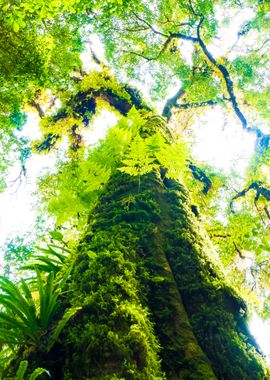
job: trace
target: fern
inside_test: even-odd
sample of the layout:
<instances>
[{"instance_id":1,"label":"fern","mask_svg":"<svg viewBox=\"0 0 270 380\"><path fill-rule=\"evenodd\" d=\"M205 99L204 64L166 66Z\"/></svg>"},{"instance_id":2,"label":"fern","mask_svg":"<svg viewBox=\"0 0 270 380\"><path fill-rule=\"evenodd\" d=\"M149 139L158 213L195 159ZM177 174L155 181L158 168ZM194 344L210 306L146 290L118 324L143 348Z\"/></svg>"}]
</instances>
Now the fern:
<instances>
[{"instance_id":1,"label":"fern","mask_svg":"<svg viewBox=\"0 0 270 380\"><path fill-rule=\"evenodd\" d=\"M40 368L36 368L31 375L30 374L29 380L34 380L41 375L45 373L50 377L51 377L50 372L43 368L38 367Z\"/></svg>"},{"instance_id":2,"label":"fern","mask_svg":"<svg viewBox=\"0 0 270 380\"><path fill-rule=\"evenodd\" d=\"M62 318L58 323L53 332L52 336L49 341L47 348L48 353L49 352L57 340L61 332L69 320L75 315L77 311L81 309L81 307L74 307L66 310Z\"/></svg>"},{"instance_id":3,"label":"fern","mask_svg":"<svg viewBox=\"0 0 270 380\"><path fill-rule=\"evenodd\" d=\"M20 362L19 367L15 376L16 377L9 380L23 380L27 379L25 377L28 366L28 361L26 360ZM34 380L38 378L41 375L45 373L50 377L52 377L51 376L48 370L38 367L40 368L36 368L28 378L28 380Z\"/></svg>"},{"instance_id":4,"label":"fern","mask_svg":"<svg viewBox=\"0 0 270 380\"><path fill-rule=\"evenodd\" d=\"M168 178L177 179L183 178L183 174L186 169L187 150L186 146L182 143L172 145L164 144L159 151L155 154L157 159L161 166L167 169L167 173L166 175Z\"/></svg>"},{"instance_id":5,"label":"fern","mask_svg":"<svg viewBox=\"0 0 270 380\"><path fill-rule=\"evenodd\" d=\"M146 174L150 172L157 167L156 160L152 153L147 144L147 140L140 137L138 134L131 143L129 150L122 162L125 166L120 167L119 170L132 176L138 176Z\"/></svg>"},{"instance_id":6,"label":"fern","mask_svg":"<svg viewBox=\"0 0 270 380\"><path fill-rule=\"evenodd\" d=\"M0 342L4 344L11 344L22 343L27 338L34 342L39 327L38 324L35 302L32 296L31 291L25 281L21 280L21 287L14 284L8 279L4 277L0 277L0 287L1 291L0 298L0 305L2 305L3 309L0 313L0 322L3 327L0 330Z\"/></svg>"},{"instance_id":7,"label":"fern","mask_svg":"<svg viewBox=\"0 0 270 380\"><path fill-rule=\"evenodd\" d=\"M15 380L24 380L24 376L26 372L28 366L28 362L25 360L23 361L21 361L18 369L16 375Z\"/></svg>"},{"instance_id":8,"label":"fern","mask_svg":"<svg viewBox=\"0 0 270 380\"><path fill-rule=\"evenodd\" d=\"M45 285L43 281L39 272L37 270L37 286L39 294L39 323L41 327L45 330L47 329L58 308L59 308L59 304L58 297L61 291L60 287L54 287L54 273L50 272L47 278Z\"/></svg>"},{"instance_id":9,"label":"fern","mask_svg":"<svg viewBox=\"0 0 270 380\"><path fill-rule=\"evenodd\" d=\"M56 281L54 272L50 272L45 281L43 280L39 271L36 271L36 276L31 283L31 287L22 279L18 285L12 283L10 280L4 277L0 278L0 287L1 291L0 298L0 304L2 307L0 314L0 321L1 325L0 332L0 343L5 344L11 347L21 344L35 344L42 335L48 330L49 326L60 306L59 297L70 273L71 267L59 281Z\"/></svg>"},{"instance_id":10,"label":"fern","mask_svg":"<svg viewBox=\"0 0 270 380\"><path fill-rule=\"evenodd\" d=\"M71 251L67 248L62 245L48 244L47 248L37 247L37 249L43 254L34 254L30 257L30 261L26 264L21 267L22 270L38 270L44 272L53 272L57 273L61 268L63 264L69 255ZM56 231L50 231L53 232L58 232Z\"/></svg>"}]
</instances>

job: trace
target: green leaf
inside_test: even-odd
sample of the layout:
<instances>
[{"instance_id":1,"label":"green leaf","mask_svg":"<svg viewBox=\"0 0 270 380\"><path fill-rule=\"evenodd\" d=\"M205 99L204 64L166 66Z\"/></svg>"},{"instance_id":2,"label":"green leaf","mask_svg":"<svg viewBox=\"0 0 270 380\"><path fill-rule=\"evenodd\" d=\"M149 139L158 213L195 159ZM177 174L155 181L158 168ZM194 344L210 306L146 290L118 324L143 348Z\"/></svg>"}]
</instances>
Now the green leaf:
<instances>
[{"instance_id":1,"label":"green leaf","mask_svg":"<svg viewBox=\"0 0 270 380\"><path fill-rule=\"evenodd\" d=\"M19 367L17 371L15 380L24 380L24 376L26 372L28 365L28 361L24 360L25 361L21 361Z\"/></svg>"},{"instance_id":2,"label":"green leaf","mask_svg":"<svg viewBox=\"0 0 270 380\"><path fill-rule=\"evenodd\" d=\"M49 352L57 340L61 332L67 323L77 312L77 311L81 309L81 307L74 307L67 310L66 310L62 318L58 323L56 327L53 332L53 334L49 341L47 348L48 353Z\"/></svg>"},{"instance_id":3,"label":"green leaf","mask_svg":"<svg viewBox=\"0 0 270 380\"><path fill-rule=\"evenodd\" d=\"M61 232L57 231L49 231L50 236L51 234L52 239L62 242L60 241L63 241L63 234Z\"/></svg>"},{"instance_id":4,"label":"green leaf","mask_svg":"<svg viewBox=\"0 0 270 380\"><path fill-rule=\"evenodd\" d=\"M13 24L13 29L15 33L18 33L20 28L20 26L18 22L16 21L14 21Z\"/></svg>"},{"instance_id":5,"label":"green leaf","mask_svg":"<svg viewBox=\"0 0 270 380\"><path fill-rule=\"evenodd\" d=\"M41 375L45 373L50 377L51 377L51 376L48 370L47 370L43 368L36 368L31 375L30 374L29 380L34 380Z\"/></svg>"}]
</instances>

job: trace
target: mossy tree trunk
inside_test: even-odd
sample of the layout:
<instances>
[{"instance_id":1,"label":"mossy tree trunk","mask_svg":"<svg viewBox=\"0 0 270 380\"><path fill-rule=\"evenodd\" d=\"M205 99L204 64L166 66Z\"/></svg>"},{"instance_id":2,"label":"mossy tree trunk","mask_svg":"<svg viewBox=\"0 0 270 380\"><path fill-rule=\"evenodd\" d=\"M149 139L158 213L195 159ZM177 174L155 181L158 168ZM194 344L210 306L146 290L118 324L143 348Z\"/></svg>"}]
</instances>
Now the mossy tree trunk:
<instances>
[{"instance_id":1,"label":"mossy tree trunk","mask_svg":"<svg viewBox=\"0 0 270 380\"><path fill-rule=\"evenodd\" d=\"M117 171L112 176L94 211L90 215L86 233L79 244L66 298L67 305L83 307L61 332L59 342L46 354L46 335L42 346L23 356L28 359L31 367L43 366L49 370L53 380L103 380L107 379L144 380L172 379L199 380L261 380L270 378L261 357L256 350L256 345L246 326L244 303L230 287L223 275L212 247L198 220L192 211L187 192L184 187L175 181L162 178L158 170L138 178ZM143 128L146 135L155 133L155 127L151 123Z\"/></svg>"},{"instance_id":2,"label":"mossy tree trunk","mask_svg":"<svg viewBox=\"0 0 270 380\"><path fill-rule=\"evenodd\" d=\"M118 172L113 177L90 218L87 231L79 246L70 287L70 304L84 306L62 334L60 341L46 357L42 353L33 355L40 365L49 369L53 379L91 380L116 379L148 380L153 379L199 379L255 380L268 378L263 363L253 345L253 341L246 328L243 302L233 292L222 277L211 246L191 211L190 203L183 187L172 180L162 181L156 172L143 176L138 191L138 179Z\"/></svg>"}]
</instances>

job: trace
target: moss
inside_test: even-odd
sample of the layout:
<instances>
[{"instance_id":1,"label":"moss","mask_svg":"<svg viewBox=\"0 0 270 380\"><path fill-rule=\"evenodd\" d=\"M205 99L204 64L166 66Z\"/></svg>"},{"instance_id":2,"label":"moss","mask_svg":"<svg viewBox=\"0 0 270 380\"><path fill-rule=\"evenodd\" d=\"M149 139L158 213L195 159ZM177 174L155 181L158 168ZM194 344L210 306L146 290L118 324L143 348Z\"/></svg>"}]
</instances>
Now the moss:
<instances>
[{"instance_id":1,"label":"moss","mask_svg":"<svg viewBox=\"0 0 270 380\"><path fill-rule=\"evenodd\" d=\"M158 230L160 215L160 208L153 195L153 186L163 187L162 183L153 175L145 178L141 186L141 191L137 194L137 183L128 176L118 174L115 179L121 185L117 188L113 183L109 185L105 199L101 201L91 217L89 229L79 247L73 283L71 289L75 296L73 302L83 304L88 315L84 321L69 327L69 344L74 352L80 352L82 346L87 346L79 356L70 353L65 356L72 357L66 365L65 372L73 373L75 368L88 367L87 377L92 378L98 371L98 379L104 379L108 372L112 375L123 376L127 379L148 379L161 378L160 363L157 355L158 345L146 306L153 310L150 298L160 303L163 313L162 319L155 311L151 317L156 322L171 320L169 324L156 328L155 332L163 345L162 349L163 369L167 371L167 378L178 378L189 379L191 373L198 379L215 379L209 361L200 348L193 333L183 306L171 272L166 267L167 263L163 251L157 249L154 236ZM123 197L132 194L132 201L127 208L123 208Z\"/></svg>"},{"instance_id":2,"label":"moss","mask_svg":"<svg viewBox=\"0 0 270 380\"><path fill-rule=\"evenodd\" d=\"M198 341L211 363L218 379L260 379L267 378L267 371L262 359L254 346L254 339L249 334L245 319L240 313L240 309L245 307L244 303L223 277L217 258L191 210L189 202L179 191L172 189L156 193L155 199L160 206L163 223L164 236L166 241L166 254L175 280L180 293L193 330Z\"/></svg>"},{"instance_id":3,"label":"moss","mask_svg":"<svg viewBox=\"0 0 270 380\"><path fill-rule=\"evenodd\" d=\"M137 180L121 173L116 173L108 184L106 192L89 218L89 226L79 245L66 299L69 304L83 307L61 333L59 342L49 354L40 349L32 357L32 365L49 368L54 380L62 379L101 380L110 379L143 380L176 379L189 380L242 379L253 380L267 379L267 371L262 360L253 345L253 341L248 332L244 318L239 313L244 304L223 277L217 259L191 210L186 192L179 184L171 182L167 188L155 173L143 176L139 193Z\"/></svg>"},{"instance_id":4,"label":"moss","mask_svg":"<svg viewBox=\"0 0 270 380\"><path fill-rule=\"evenodd\" d=\"M79 246L73 274L73 280L70 289L72 296L70 303L84 305L80 315L69 327L62 339L65 346L67 360L64 365L64 378L97 379L117 378L134 379L163 379L158 355L159 345L153 331L153 327L146 307L142 301L140 284L137 277L137 249L140 236L153 228L153 221L157 216L148 211L156 205L147 204L147 193L141 193L142 197L136 194L137 184L132 182L126 177L126 190L133 191L135 202L141 205L138 209L132 203L128 208L123 210L122 202L125 184L121 181L121 190L117 189L118 197L115 197L115 187L111 185L106 193L106 199L101 201L91 217L88 231Z\"/></svg>"}]
</instances>

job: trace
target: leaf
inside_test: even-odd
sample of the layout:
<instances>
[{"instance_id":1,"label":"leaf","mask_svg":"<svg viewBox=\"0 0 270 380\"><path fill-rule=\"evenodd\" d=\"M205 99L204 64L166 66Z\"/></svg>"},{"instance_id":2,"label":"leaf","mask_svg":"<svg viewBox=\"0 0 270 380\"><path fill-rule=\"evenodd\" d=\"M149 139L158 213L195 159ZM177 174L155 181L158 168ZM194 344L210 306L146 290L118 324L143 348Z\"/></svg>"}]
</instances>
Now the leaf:
<instances>
[{"instance_id":1,"label":"leaf","mask_svg":"<svg viewBox=\"0 0 270 380\"><path fill-rule=\"evenodd\" d=\"M53 334L49 341L47 348L48 353L49 352L57 340L61 332L69 320L75 315L77 311L81 309L81 307L74 307L67 310L66 310L62 318L58 323L56 327L53 332Z\"/></svg>"},{"instance_id":2,"label":"leaf","mask_svg":"<svg viewBox=\"0 0 270 380\"><path fill-rule=\"evenodd\" d=\"M62 242L60 241L63 241L63 234L61 232L57 231L49 231L50 236L51 234L52 239Z\"/></svg>"},{"instance_id":3,"label":"leaf","mask_svg":"<svg viewBox=\"0 0 270 380\"><path fill-rule=\"evenodd\" d=\"M25 361L21 361L19 367L17 371L15 380L24 380L24 376L28 366L28 361L24 360Z\"/></svg>"},{"instance_id":4,"label":"leaf","mask_svg":"<svg viewBox=\"0 0 270 380\"><path fill-rule=\"evenodd\" d=\"M37 270L37 280L39 295L40 308L40 312L39 316L40 324L44 329L47 329L49 324L53 317L59 305L58 301L58 297L60 289L54 286L54 273L50 272L46 280L45 285L39 272Z\"/></svg>"},{"instance_id":5,"label":"leaf","mask_svg":"<svg viewBox=\"0 0 270 380\"><path fill-rule=\"evenodd\" d=\"M157 166L155 162L155 158L152 153L147 144L147 140L140 137L138 134L133 140L130 145L129 151L125 156L122 162L125 166L118 168L119 171L126 173L132 176L144 175L152 171Z\"/></svg>"},{"instance_id":6,"label":"leaf","mask_svg":"<svg viewBox=\"0 0 270 380\"><path fill-rule=\"evenodd\" d=\"M36 368L31 375L30 374L29 380L35 380L36 378L44 373L46 373L50 378L51 376L48 370L38 367L40 368Z\"/></svg>"}]
</instances>

